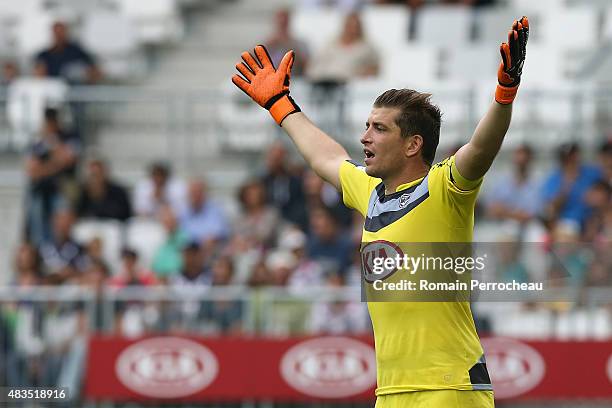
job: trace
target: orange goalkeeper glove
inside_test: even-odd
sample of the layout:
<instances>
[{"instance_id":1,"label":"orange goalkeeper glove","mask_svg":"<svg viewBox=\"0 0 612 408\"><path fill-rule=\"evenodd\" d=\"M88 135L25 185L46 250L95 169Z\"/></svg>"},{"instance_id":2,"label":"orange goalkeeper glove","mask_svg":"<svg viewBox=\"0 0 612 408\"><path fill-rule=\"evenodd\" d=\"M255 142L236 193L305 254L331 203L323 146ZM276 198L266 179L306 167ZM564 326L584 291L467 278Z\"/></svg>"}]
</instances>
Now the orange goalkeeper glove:
<instances>
[{"instance_id":1,"label":"orange goalkeeper glove","mask_svg":"<svg viewBox=\"0 0 612 408\"><path fill-rule=\"evenodd\" d=\"M294 54L292 50L286 53L280 63L279 68L275 69L268 52L263 45L257 45L254 50L255 57L248 52L241 53L243 61L235 65L241 75L235 74L232 78L233 83L261 106L268 110L276 122L280 125L287 116L301 110L289 95L289 86L292 66L294 61Z\"/></svg>"},{"instance_id":2,"label":"orange goalkeeper glove","mask_svg":"<svg viewBox=\"0 0 612 408\"><path fill-rule=\"evenodd\" d=\"M511 29L508 34L508 42L501 44L500 49L502 60L498 72L498 85L496 90L495 99L499 104L511 104L516 97L524 63L526 54L526 47L529 35L529 25L528 18L524 16L519 20L514 22Z\"/></svg>"}]
</instances>

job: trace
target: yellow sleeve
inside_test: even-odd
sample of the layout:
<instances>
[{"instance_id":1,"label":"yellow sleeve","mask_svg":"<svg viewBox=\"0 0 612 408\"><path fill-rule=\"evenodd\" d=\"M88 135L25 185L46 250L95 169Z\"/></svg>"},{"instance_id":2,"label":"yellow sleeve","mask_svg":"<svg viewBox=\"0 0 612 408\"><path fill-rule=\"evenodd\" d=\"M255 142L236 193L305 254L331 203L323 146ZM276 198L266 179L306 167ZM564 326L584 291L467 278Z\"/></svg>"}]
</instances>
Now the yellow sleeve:
<instances>
[{"instance_id":1,"label":"yellow sleeve","mask_svg":"<svg viewBox=\"0 0 612 408\"><path fill-rule=\"evenodd\" d=\"M354 162L346 160L342 163L339 170L339 175L342 191L343 201L345 205L358 211L365 216L367 212L371 192L380 181L379 179L368 176L365 171L365 167Z\"/></svg>"},{"instance_id":2,"label":"yellow sleeve","mask_svg":"<svg viewBox=\"0 0 612 408\"><path fill-rule=\"evenodd\" d=\"M459 173L455 163L455 156L452 156L434 165L430 171L429 178L429 185L430 191L440 195L443 201L452 207L460 216L472 218L476 200L483 178L476 180L468 180Z\"/></svg>"}]
</instances>

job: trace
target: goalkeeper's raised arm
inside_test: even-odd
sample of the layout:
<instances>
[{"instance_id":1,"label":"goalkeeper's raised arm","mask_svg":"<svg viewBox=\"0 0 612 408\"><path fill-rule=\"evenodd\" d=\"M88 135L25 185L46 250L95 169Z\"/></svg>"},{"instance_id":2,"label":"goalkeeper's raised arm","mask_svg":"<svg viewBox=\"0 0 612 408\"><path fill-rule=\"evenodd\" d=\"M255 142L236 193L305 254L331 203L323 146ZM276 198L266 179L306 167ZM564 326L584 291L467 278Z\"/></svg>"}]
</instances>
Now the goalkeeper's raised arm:
<instances>
[{"instance_id":1,"label":"goalkeeper's raised arm","mask_svg":"<svg viewBox=\"0 0 612 408\"><path fill-rule=\"evenodd\" d=\"M242 53L242 61L235 66L242 75L234 75L231 81L261 106L268 110L274 119L289 135L308 164L317 174L340 190L339 169L342 162L350 157L344 148L312 123L301 111L289 94L289 86L294 55L294 51L287 52L280 63L278 69L275 68L265 47L261 45L257 45L254 50L254 56L247 52Z\"/></svg>"},{"instance_id":2,"label":"goalkeeper's raised arm","mask_svg":"<svg viewBox=\"0 0 612 408\"><path fill-rule=\"evenodd\" d=\"M529 34L529 23L526 16L514 22L508 34L508 41L501 44L500 49L502 60L498 72L498 84L495 95L495 99L486 114L480 122L470 141L456 152L456 163L459 173L468 180L477 180L483 176L491 165L500 148L510 124L512 109L512 104L516 96L520 82L522 70L526 55L526 46Z\"/></svg>"}]
</instances>

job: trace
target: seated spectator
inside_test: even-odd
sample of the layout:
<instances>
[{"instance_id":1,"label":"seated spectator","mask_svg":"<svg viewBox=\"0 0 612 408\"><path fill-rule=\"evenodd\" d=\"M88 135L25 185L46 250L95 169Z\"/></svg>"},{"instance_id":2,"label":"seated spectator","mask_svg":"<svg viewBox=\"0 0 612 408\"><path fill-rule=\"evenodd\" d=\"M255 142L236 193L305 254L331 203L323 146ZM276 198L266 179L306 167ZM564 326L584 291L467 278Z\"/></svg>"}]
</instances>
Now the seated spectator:
<instances>
[{"instance_id":1,"label":"seated spectator","mask_svg":"<svg viewBox=\"0 0 612 408\"><path fill-rule=\"evenodd\" d=\"M610 136L601 146L599 150L599 165L603 174L603 178L612 186L612 136Z\"/></svg>"},{"instance_id":2,"label":"seated spectator","mask_svg":"<svg viewBox=\"0 0 612 408\"><path fill-rule=\"evenodd\" d=\"M171 330L178 331L193 330L201 325L201 319L205 302L201 300L201 295L194 291L200 288L210 287L212 282L212 274L207 264L205 254L199 242L195 241L188 243L182 250L183 266L179 273L172 275L169 281L169 285L181 300L175 304L171 312L173 316L171 326Z\"/></svg>"},{"instance_id":3,"label":"seated spectator","mask_svg":"<svg viewBox=\"0 0 612 408\"><path fill-rule=\"evenodd\" d=\"M25 76L14 79L7 88L7 103L6 107L8 119L11 126L11 135L10 142L15 149L22 150L42 128L45 120L45 107L60 107L66 102L68 95L68 87L64 79L47 77L47 69L43 62L37 62L34 67L32 76Z\"/></svg>"},{"instance_id":4,"label":"seated spectator","mask_svg":"<svg viewBox=\"0 0 612 408\"><path fill-rule=\"evenodd\" d=\"M26 160L26 170L29 181L26 215L26 235L29 240L36 245L40 245L43 241L51 239L49 220L54 209L67 201L72 202L76 185L75 174L81 147L78 138L62 129L59 123L58 112L53 109L46 109L45 114L45 123L40 138L30 147Z\"/></svg>"},{"instance_id":5,"label":"seated spectator","mask_svg":"<svg viewBox=\"0 0 612 408\"><path fill-rule=\"evenodd\" d=\"M82 247L72 239L71 235L73 226L75 221L75 215L68 209L63 208L56 211L52 218L53 230L51 239L40 246L40 252L43 262L46 283L62 283L72 278L77 277L84 271L88 263Z\"/></svg>"},{"instance_id":6,"label":"seated spectator","mask_svg":"<svg viewBox=\"0 0 612 408\"><path fill-rule=\"evenodd\" d=\"M379 71L379 57L377 52L371 44L365 38L360 18L358 13L353 12L346 16L341 36L325 47L322 52L315 56L309 66L308 75L313 81L330 81L343 83L356 78L376 76Z\"/></svg>"},{"instance_id":7,"label":"seated spectator","mask_svg":"<svg viewBox=\"0 0 612 408\"><path fill-rule=\"evenodd\" d=\"M180 226L187 234L190 240L200 242L206 252L210 253L215 246L221 241L229 237L230 228L224 213L220 206L208 197L208 191L206 183L202 180L194 180L189 183L187 204L180 214Z\"/></svg>"},{"instance_id":8,"label":"seated spectator","mask_svg":"<svg viewBox=\"0 0 612 408\"><path fill-rule=\"evenodd\" d=\"M583 241L596 243L600 241L604 243L612 240L612 236L607 236L604 234L612 232L605 230L607 213L612 209L612 187L607 181L601 180L591 186L585 195L585 202L589 208L590 214L585 223L583 234Z\"/></svg>"},{"instance_id":9,"label":"seated spectator","mask_svg":"<svg viewBox=\"0 0 612 408\"><path fill-rule=\"evenodd\" d=\"M212 330L217 333L232 333L236 334L242 332L242 316L243 310L242 301L229 298L226 300L214 300L205 303L202 313ZM231 284L233 277L233 263L231 258L227 256L221 256L212 264L212 283L213 287L223 287Z\"/></svg>"},{"instance_id":10,"label":"seated spectator","mask_svg":"<svg viewBox=\"0 0 612 408\"><path fill-rule=\"evenodd\" d=\"M307 45L303 41L293 37L290 31L290 20L291 16L288 9L283 8L278 10L275 15L275 30L270 38L267 39L265 43L267 49L275 66L278 67L283 56L290 50L295 50L295 58L292 69L291 74L296 77L304 75L308 62L308 50Z\"/></svg>"},{"instance_id":11,"label":"seated spectator","mask_svg":"<svg viewBox=\"0 0 612 408\"><path fill-rule=\"evenodd\" d=\"M366 307L360 302L333 301L329 302L317 302L312 308L310 316L310 329L313 334L362 334L367 332L369 328L369 324ZM334 288L340 288L344 286L344 281L341 275L335 274L330 274L327 278L327 286Z\"/></svg>"},{"instance_id":12,"label":"seated spectator","mask_svg":"<svg viewBox=\"0 0 612 408\"><path fill-rule=\"evenodd\" d=\"M182 267L179 273L173 275L170 280L171 287L178 289L183 289L195 286L210 286L212 282L212 276L207 264L205 254L202 247L198 241L192 241L185 245L182 251Z\"/></svg>"},{"instance_id":13,"label":"seated spectator","mask_svg":"<svg viewBox=\"0 0 612 408\"><path fill-rule=\"evenodd\" d=\"M17 286L32 286L40 283L43 271L42 270L42 260L38 251L34 246L28 243L22 243L16 251L14 263L15 273L14 279Z\"/></svg>"},{"instance_id":14,"label":"seated spectator","mask_svg":"<svg viewBox=\"0 0 612 408\"><path fill-rule=\"evenodd\" d=\"M344 275L348 270L351 264L351 255L354 248L350 238L341 229L336 219L329 209L321 207L312 210L310 222L311 226L310 233L307 245L307 253L309 257L320 263L323 267L325 273L333 273Z\"/></svg>"},{"instance_id":15,"label":"seated spectator","mask_svg":"<svg viewBox=\"0 0 612 408\"><path fill-rule=\"evenodd\" d=\"M141 267L138 262L138 254L132 248L123 248L121 252L121 269L109 281L109 286L117 288L122 288L128 286L153 286L159 284L154 274L150 271Z\"/></svg>"},{"instance_id":16,"label":"seated spectator","mask_svg":"<svg viewBox=\"0 0 612 408\"><path fill-rule=\"evenodd\" d=\"M266 187L267 198L269 203L280 211L282 217L286 220L306 228L307 226L302 218L302 210L304 199L302 183L301 178L294 174L289 167L287 150L284 144L280 141L274 143L268 147L265 159L265 170L261 180Z\"/></svg>"},{"instance_id":17,"label":"seated spectator","mask_svg":"<svg viewBox=\"0 0 612 408\"><path fill-rule=\"evenodd\" d=\"M603 177L600 170L594 166L583 164L580 157L580 149L578 143L570 143L560 146L558 151L559 167L548 176L541 189L544 202L544 218L551 223L559 219L565 223L573 221L580 229L590 214L590 210L584 199L585 194L592 185Z\"/></svg>"},{"instance_id":18,"label":"seated spectator","mask_svg":"<svg viewBox=\"0 0 612 408\"><path fill-rule=\"evenodd\" d=\"M493 218L499 220L510 220L524 223L534 218L537 214L541 206L539 194L533 194L538 190L539 184L531 173L531 169L530 165L533 158L533 151L529 145L522 145L515 149L513 155L513 168L511 173L507 173L493 179L492 182L492 189L488 192L486 202L486 207L488 215Z\"/></svg>"},{"instance_id":19,"label":"seated spectator","mask_svg":"<svg viewBox=\"0 0 612 408\"><path fill-rule=\"evenodd\" d=\"M154 162L149 168L149 174L147 179L139 181L136 185L134 189L133 205L136 215L146 217L157 217L160 209L168 204L177 214L180 211L186 198L186 188L183 181L172 177L171 170L167 164L159 162Z\"/></svg>"},{"instance_id":20,"label":"seated spectator","mask_svg":"<svg viewBox=\"0 0 612 408\"><path fill-rule=\"evenodd\" d=\"M157 249L153 258L152 267L153 271L160 280L165 281L172 275L178 272L183 267L181 251L188 241L188 237L186 233L179 228L176 216L170 206L165 206L160 211L159 219L165 230L166 234L166 239L160 248Z\"/></svg>"},{"instance_id":21,"label":"seated spectator","mask_svg":"<svg viewBox=\"0 0 612 408\"><path fill-rule=\"evenodd\" d=\"M292 229L283 234L282 239L279 243L281 248L291 251L295 259L296 263L293 271L288 279L288 287L293 291L309 292L311 288L323 285L323 271L320 264L306 256L306 247L307 239L305 234L298 229Z\"/></svg>"},{"instance_id":22,"label":"seated spectator","mask_svg":"<svg viewBox=\"0 0 612 408\"><path fill-rule=\"evenodd\" d=\"M291 252L284 250L277 250L270 253L266 256L265 266L268 272L268 284L272 286L286 286L293 271L296 265L296 261L295 257Z\"/></svg>"},{"instance_id":23,"label":"seated spectator","mask_svg":"<svg viewBox=\"0 0 612 408\"><path fill-rule=\"evenodd\" d=\"M71 41L68 28L66 24L62 22L55 22L52 28L52 43L50 48L41 51L35 58L37 63L42 63L46 66L49 76L63 78L70 83L93 83L97 82L103 77L91 54L75 41Z\"/></svg>"},{"instance_id":24,"label":"seated spectator","mask_svg":"<svg viewBox=\"0 0 612 408\"><path fill-rule=\"evenodd\" d=\"M334 215L342 227L349 227L352 222L352 212L344 205L341 194L331 185L327 183L313 171L308 168L303 177L303 186L305 197L305 203L302 207L304 211L304 216L307 222L310 210L321 206L328 208Z\"/></svg>"},{"instance_id":25,"label":"seated spectator","mask_svg":"<svg viewBox=\"0 0 612 408\"><path fill-rule=\"evenodd\" d=\"M2 75L0 79L0 86L6 86L10 85L13 81L19 77L20 73L17 61L5 61L2 66Z\"/></svg>"},{"instance_id":26,"label":"seated spectator","mask_svg":"<svg viewBox=\"0 0 612 408\"><path fill-rule=\"evenodd\" d=\"M278 211L274 207L267 205L265 185L260 181L254 180L241 185L238 195L242 210L234 229L234 240L241 240L246 244L241 247L269 247L275 242L277 235L280 221L280 217Z\"/></svg>"},{"instance_id":27,"label":"seated spectator","mask_svg":"<svg viewBox=\"0 0 612 408\"><path fill-rule=\"evenodd\" d=\"M123 187L109 179L108 171L106 163L100 159L94 159L89 161L87 168L88 172L84 183L80 188L80 193L76 208L78 216L82 217L102 219L114 219L120 221L124 221L132 216L131 206L127 192Z\"/></svg>"}]
</instances>

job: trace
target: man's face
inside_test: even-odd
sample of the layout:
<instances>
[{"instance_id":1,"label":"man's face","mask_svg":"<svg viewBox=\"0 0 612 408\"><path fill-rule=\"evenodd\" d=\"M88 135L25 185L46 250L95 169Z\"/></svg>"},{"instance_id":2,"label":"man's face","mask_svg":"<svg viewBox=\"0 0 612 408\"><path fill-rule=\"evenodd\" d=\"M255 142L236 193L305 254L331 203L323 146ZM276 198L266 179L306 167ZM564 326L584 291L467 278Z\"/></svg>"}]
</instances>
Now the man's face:
<instances>
[{"instance_id":1,"label":"man's face","mask_svg":"<svg viewBox=\"0 0 612 408\"><path fill-rule=\"evenodd\" d=\"M402 169L407 158L403 151L407 140L401 136L401 129L396 123L395 119L400 113L399 109L382 107L378 108L374 107L371 112L366 123L366 129L360 141L364 147L366 173L371 176L383 179L387 178L395 174Z\"/></svg>"}]
</instances>

